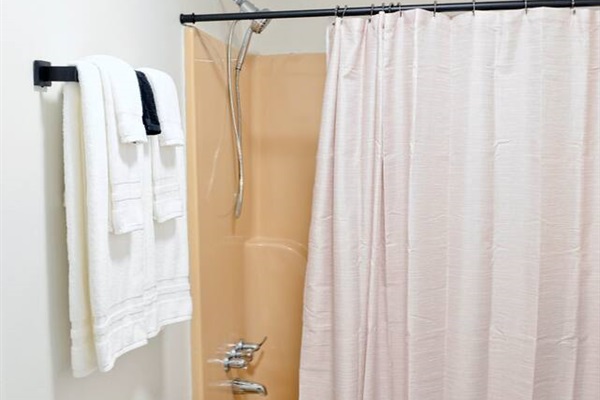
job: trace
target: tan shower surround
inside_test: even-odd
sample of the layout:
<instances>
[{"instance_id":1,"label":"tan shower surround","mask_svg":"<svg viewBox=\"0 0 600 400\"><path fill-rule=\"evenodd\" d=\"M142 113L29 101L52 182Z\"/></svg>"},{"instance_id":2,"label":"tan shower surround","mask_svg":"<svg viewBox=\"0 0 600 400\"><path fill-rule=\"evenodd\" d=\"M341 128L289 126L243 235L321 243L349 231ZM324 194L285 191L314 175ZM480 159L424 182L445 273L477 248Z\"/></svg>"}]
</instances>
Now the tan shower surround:
<instances>
[{"instance_id":1,"label":"tan shower surround","mask_svg":"<svg viewBox=\"0 0 600 400\"><path fill-rule=\"evenodd\" d=\"M244 120L244 152L246 163L246 195L242 218L236 221L233 216L234 194L236 190L235 154L228 105L226 75L226 45L207 34L188 27L186 34L186 79L188 146L188 197L192 282L194 302L193 337L193 362L194 400L229 400L235 398L227 386L219 385L236 376L262 383L269 391L268 399L295 400L298 396L298 372L300 348L303 289L315 163L325 71L325 54L305 54L247 57L241 84ZM217 360L222 358L226 345L243 338L249 341L258 341L268 335L268 341L247 371L234 370L227 375Z\"/></svg>"}]
</instances>

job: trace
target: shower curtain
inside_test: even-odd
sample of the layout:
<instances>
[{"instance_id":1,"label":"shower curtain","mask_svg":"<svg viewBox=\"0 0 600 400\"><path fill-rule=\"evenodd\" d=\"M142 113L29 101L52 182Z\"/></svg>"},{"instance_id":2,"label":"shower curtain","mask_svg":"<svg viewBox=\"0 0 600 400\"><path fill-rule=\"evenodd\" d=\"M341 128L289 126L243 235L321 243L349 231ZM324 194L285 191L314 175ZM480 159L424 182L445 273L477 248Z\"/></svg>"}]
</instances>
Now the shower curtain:
<instances>
[{"instance_id":1,"label":"shower curtain","mask_svg":"<svg viewBox=\"0 0 600 400\"><path fill-rule=\"evenodd\" d=\"M589 9L543 9L466 13L454 18L421 10L376 16L370 20L354 18L337 19L328 36L328 67L317 167L306 282L300 378L300 400L600 400L600 259L599 252L600 164L599 146L600 124L600 11Z\"/></svg>"}]
</instances>

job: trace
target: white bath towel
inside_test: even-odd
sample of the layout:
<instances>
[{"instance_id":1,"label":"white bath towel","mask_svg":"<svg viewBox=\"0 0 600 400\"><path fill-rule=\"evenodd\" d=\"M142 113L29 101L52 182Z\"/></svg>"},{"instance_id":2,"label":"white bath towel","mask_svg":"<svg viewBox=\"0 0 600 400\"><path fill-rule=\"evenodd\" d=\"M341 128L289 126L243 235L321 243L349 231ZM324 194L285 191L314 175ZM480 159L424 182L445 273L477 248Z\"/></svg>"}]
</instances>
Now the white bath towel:
<instances>
[{"instance_id":1,"label":"white bath towel","mask_svg":"<svg viewBox=\"0 0 600 400\"><path fill-rule=\"evenodd\" d=\"M141 167L143 155L143 147L135 143L147 142L145 130L142 119L141 96L138 85L135 70L126 63L113 57L105 56L93 56L86 59L94 64L99 69L102 83L105 113L110 187L109 195L111 208L110 219L112 230L115 234L123 234L135 231L143 228Z\"/></svg>"},{"instance_id":2,"label":"white bath towel","mask_svg":"<svg viewBox=\"0 0 600 400\"><path fill-rule=\"evenodd\" d=\"M160 223L182 216L184 205L182 194L182 187L185 183L185 177L177 172L177 158L183 157L183 151L178 150L178 146L184 146L185 140L181 120L176 87L171 77L164 72L148 68L143 68L139 70L146 75L153 90L162 133L150 139L150 148L152 163L153 185L153 201L154 219Z\"/></svg>"},{"instance_id":3,"label":"white bath towel","mask_svg":"<svg viewBox=\"0 0 600 400\"><path fill-rule=\"evenodd\" d=\"M93 63L83 61L77 63L80 84L65 84L64 121L65 201L67 219L67 232L69 267L69 297L72 345L72 366L75 377L84 376L97 369L104 371L110 370L118 357L128 351L144 344L166 324L191 319L191 302L188 279L187 229L185 217L158 225L155 232L152 214L152 194L150 173L141 174L144 229L125 235L116 235L109 232L108 225L110 210L106 199L109 192L109 178L107 136L104 112L103 89L99 71ZM148 148L142 154L143 171L151 170Z\"/></svg>"},{"instance_id":4,"label":"white bath towel","mask_svg":"<svg viewBox=\"0 0 600 400\"><path fill-rule=\"evenodd\" d=\"M155 290L153 292L155 302L152 307L148 307L149 311L147 315L149 335L155 335L163 325L170 323L191 319L192 309L189 280L189 263L187 227L187 220L185 210L185 204L182 200L181 207L182 217L169 219L161 223L153 221L152 211L147 214L146 223L153 227L152 249L153 253ZM186 165L184 147L171 148L177 153L173 159L174 165L177 170L177 175L183 178L185 184L185 173ZM152 210L152 192L147 192L145 198L148 209ZM179 194L185 199L186 193L184 184L181 184ZM155 142L155 138L151 138L151 142Z\"/></svg>"},{"instance_id":5,"label":"white bath towel","mask_svg":"<svg viewBox=\"0 0 600 400\"><path fill-rule=\"evenodd\" d=\"M63 126L63 141L65 196L69 273L69 311L71 326L71 350L72 370L75 377L83 377L94 371L97 367L96 354L94 345L92 321L90 307L90 292L89 288L87 238L86 223L88 219L86 215L86 173L84 161L81 116L81 102L79 86L74 83L67 83L64 87ZM98 85L99 95L97 103L88 103L89 107L97 110L95 123L88 115L87 128L91 133L104 137L104 121L101 89ZM98 182L107 181L99 169L94 180ZM107 156L97 152L91 155L101 160ZM87 160L90 165L98 165L97 160ZM86 101L93 100L95 96L89 96ZM95 190L103 190L98 185ZM80 68L78 73L84 72ZM87 77L89 73L83 73Z\"/></svg>"},{"instance_id":6,"label":"white bath towel","mask_svg":"<svg viewBox=\"0 0 600 400\"><path fill-rule=\"evenodd\" d=\"M114 235L109 233L108 225L109 207L106 199L109 192L109 180L107 142L102 85L99 71L93 64L85 62L77 63L80 87L71 84L65 85L64 120L64 130L65 178L79 176L79 180L65 179L65 201L68 225L69 279L69 294L72 346L72 367L75 376L84 376L97 369L104 371L109 370L118 356L129 349L143 344L146 339L146 322L143 318L143 308L132 303L143 294L144 259L145 251L142 231L133 232L129 235ZM77 102L79 90L81 94L81 101Z\"/></svg>"}]
</instances>

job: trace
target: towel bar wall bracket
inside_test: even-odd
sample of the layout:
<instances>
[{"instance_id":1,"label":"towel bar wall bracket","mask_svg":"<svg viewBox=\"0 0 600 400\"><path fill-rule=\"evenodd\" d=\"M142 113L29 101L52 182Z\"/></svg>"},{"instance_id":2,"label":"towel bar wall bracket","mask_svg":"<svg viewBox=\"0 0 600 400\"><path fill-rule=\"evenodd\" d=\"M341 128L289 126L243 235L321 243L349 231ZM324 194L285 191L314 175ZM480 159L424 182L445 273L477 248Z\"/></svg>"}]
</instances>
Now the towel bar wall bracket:
<instances>
[{"instance_id":1,"label":"towel bar wall bracket","mask_svg":"<svg viewBox=\"0 0 600 400\"><path fill-rule=\"evenodd\" d=\"M52 82L78 82L78 75L76 67L72 66L52 66L50 62L41 60L35 60L33 63L33 82L34 86L42 87L48 87L52 85Z\"/></svg>"}]
</instances>

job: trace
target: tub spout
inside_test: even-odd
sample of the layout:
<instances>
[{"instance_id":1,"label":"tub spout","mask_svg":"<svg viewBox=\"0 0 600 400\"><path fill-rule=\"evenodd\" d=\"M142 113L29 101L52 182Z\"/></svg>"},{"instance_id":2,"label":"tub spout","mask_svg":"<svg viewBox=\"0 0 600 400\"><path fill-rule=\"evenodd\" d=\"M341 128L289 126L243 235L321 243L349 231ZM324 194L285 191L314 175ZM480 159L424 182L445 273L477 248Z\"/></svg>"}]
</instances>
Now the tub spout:
<instances>
[{"instance_id":1,"label":"tub spout","mask_svg":"<svg viewBox=\"0 0 600 400\"><path fill-rule=\"evenodd\" d=\"M267 390L265 386L261 384L254 382L244 380L240 379L233 379L231 383L232 390L234 394L258 394L263 396L267 396Z\"/></svg>"}]
</instances>

